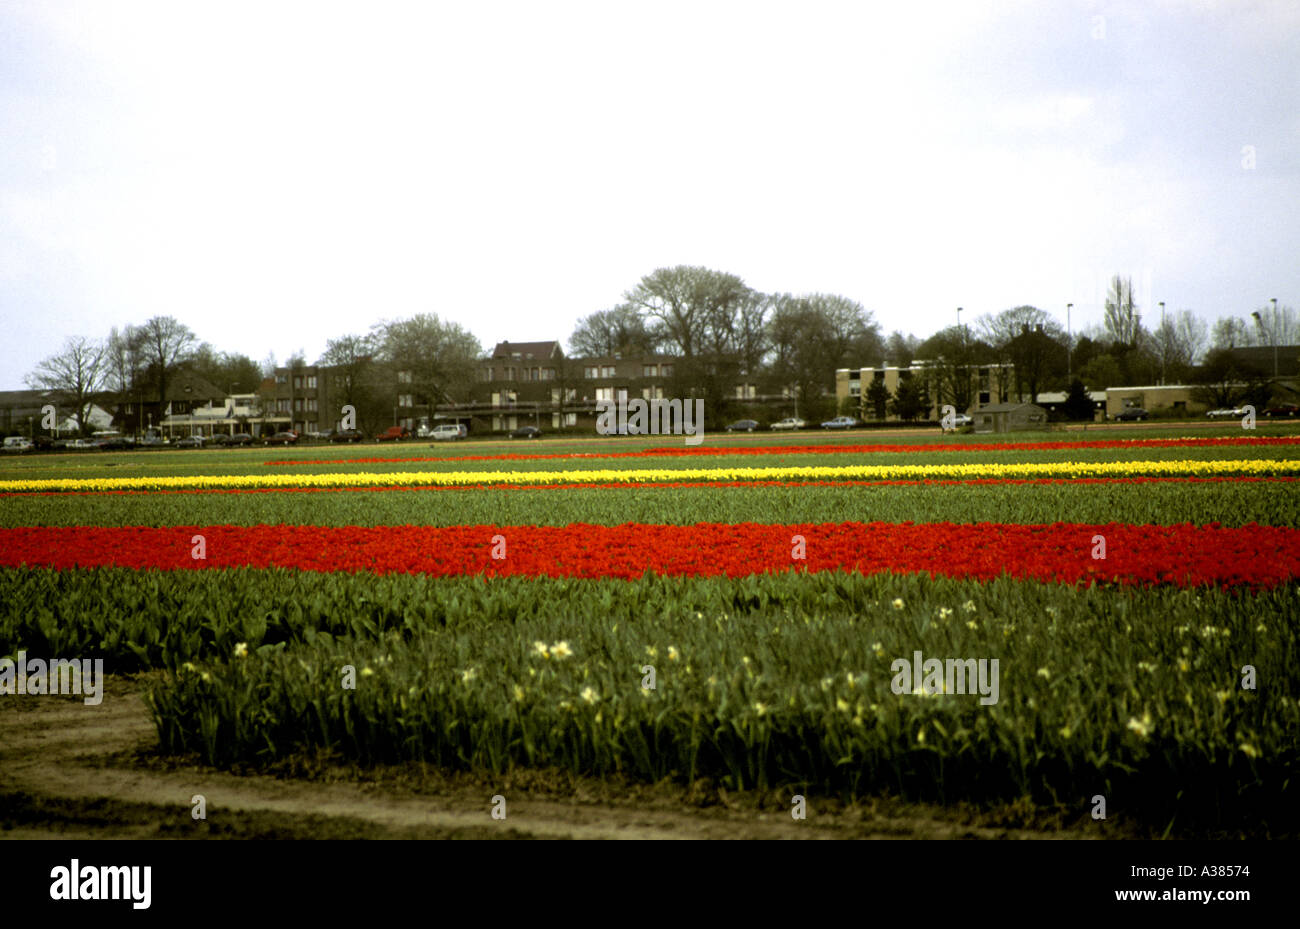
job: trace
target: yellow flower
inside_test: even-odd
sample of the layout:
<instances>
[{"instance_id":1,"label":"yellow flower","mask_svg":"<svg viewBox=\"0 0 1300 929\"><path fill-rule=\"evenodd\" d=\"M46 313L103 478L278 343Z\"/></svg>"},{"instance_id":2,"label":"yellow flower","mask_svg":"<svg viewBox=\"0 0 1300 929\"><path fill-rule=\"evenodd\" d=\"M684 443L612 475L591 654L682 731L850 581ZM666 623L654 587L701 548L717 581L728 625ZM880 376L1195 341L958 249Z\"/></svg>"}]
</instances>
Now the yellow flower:
<instances>
[{"instance_id":1,"label":"yellow flower","mask_svg":"<svg viewBox=\"0 0 1300 929\"><path fill-rule=\"evenodd\" d=\"M1131 716L1126 727L1143 738L1148 737L1152 730L1152 721L1149 713L1144 713L1141 720Z\"/></svg>"},{"instance_id":2,"label":"yellow flower","mask_svg":"<svg viewBox=\"0 0 1300 929\"><path fill-rule=\"evenodd\" d=\"M462 682L467 684L476 678L476 670L473 668L469 668L462 672Z\"/></svg>"},{"instance_id":3,"label":"yellow flower","mask_svg":"<svg viewBox=\"0 0 1300 929\"><path fill-rule=\"evenodd\" d=\"M183 671L191 672L195 672L197 670L195 665L192 663L187 661L181 666Z\"/></svg>"},{"instance_id":4,"label":"yellow flower","mask_svg":"<svg viewBox=\"0 0 1300 929\"><path fill-rule=\"evenodd\" d=\"M600 699L597 693L592 687L586 687L581 691L580 695L584 701L591 705L595 703Z\"/></svg>"},{"instance_id":5,"label":"yellow flower","mask_svg":"<svg viewBox=\"0 0 1300 929\"><path fill-rule=\"evenodd\" d=\"M1062 738L1067 740L1072 736L1072 731L1070 727L1066 726L1059 729L1059 733Z\"/></svg>"},{"instance_id":6,"label":"yellow flower","mask_svg":"<svg viewBox=\"0 0 1300 929\"><path fill-rule=\"evenodd\" d=\"M1048 667L1044 667L1037 669L1037 675L1045 679L1050 679L1050 671Z\"/></svg>"},{"instance_id":7,"label":"yellow flower","mask_svg":"<svg viewBox=\"0 0 1300 929\"><path fill-rule=\"evenodd\" d=\"M572 655L573 653L566 641L562 641L551 646L551 655L557 659L563 659Z\"/></svg>"},{"instance_id":8,"label":"yellow flower","mask_svg":"<svg viewBox=\"0 0 1300 929\"><path fill-rule=\"evenodd\" d=\"M1231 697L1231 691L1223 690L1225 691L1217 691L1216 696L1220 703L1226 703Z\"/></svg>"},{"instance_id":9,"label":"yellow flower","mask_svg":"<svg viewBox=\"0 0 1300 929\"><path fill-rule=\"evenodd\" d=\"M923 726L918 732L915 740L919 743L924 743L926 740L925 730Z\"/></svg>"},{"instance_id":10,"label":"yellow flower","mask_svg":"<svg viewBox=\"0 0 1300 929\"><path fill-rule=\"evenodd\" d=\"M680 656L677 649L673 646L669 645L667 652L667 658L671 661L677 661Z\"/></svg>"},{"instance_id":11,"label":"yellow flower","mask_svg":"<svg viewBox=\"0 0 1300 929\"><path fill-rule=\"evenodd\" d=\"M1190 668L1190 663L1185 659L1179 659L1178 663L1178 667L1180 672L1187 672Z\"/></svg>"},{"instance_id":12,"label":"yellow flower","mask_svg":"<svg viewBox=\"0 0 1300 929\"><path fill-rule=\"evenodd\" d=\"M241 659L246 658L248 653L248 648L247 643L243 642L235 644L234 651L234 656Z\"/></svg>"},{"instance_id":13,"label":"yellow flower","mask_svg":"<svg viewBox=\"0 0 1300 929\"><path fill-rule=\"evenodd\" d=\"M946 619L952 615L954 611L950 608L943 607L939 609L938 618L941 620Z\"/></svg>"},{"instance_id":14,"label":"yellow flower","mask_svg":"<svg viewBox=\"0 0 1300 929\"><path fill-rule=\"evenodd\" d=\"M1138 662L1137 665L1138 669L1146 671L1149 673L1154 673L1157 669L1157 665L1149 662Z\"/></svg>"},{"instance_id":15,"label":"yellow flower","mask_svg":"<svg viewBox=\"0 0 1300 929\"><path fill-rule=\"evenodd\" d=\"M373 676L374 672L368 665L361 670L360 675L362 677L366 677Z\"/></svg>"},{"instance_id":16,"label":"yellow flower","mask_svg":"<svg viewBox=\"0 0 1300 929\"><path fill-rule=\"evenodd\" d=\"M878 656L883 653L883 644L880 642L875 642L872 647L873 652Z\"/></svg>"},{"instance_id":17,"label":"yellow flower","mask_svg":"<svg viewBox=\"0 0 1300 929\"><path fill-rule=\"evenodd\" d=\"M968 612L975 612L977 608L975 603L971 600L967 600L963 605L963 609Z\"/></svg>"},{"instance_id":18,"label":"yellow flower","mask_svg":"<svg viewBox=\"0 0 1300 929\"><path fill-rule=\"evenodd\" d=\"M211 683L211 676L209 672L205 671L201 673L201 678L203 682L207 683Z\"/></svg>"},{"instance_id":19,"label":"yellow flower","mask_svg":"<svg viewBox=\"0 0 1300 929\"><path fill-rule=\"evenodd\" d=\"M978 629L978 624L975 620L971 620L967 622L967 627L972 630Z\"/></svg>"},{"instance_id":20,"label":"yellow flower","mask_svg":"<svg viewBox=\"0 0 1300 929\"><path fill-rule=\"evenodd\" d=\"M516 702L523 702L525 695L525 690L519 685L517 684L513 686L513 695Z\"/></svg>"},{"instance_id":21,"label":"yellow flower","mask_svg":"<svg viewBox=\"0 0 1300 929\"><path fill-rule=\"evenodd\" d=\"M892 605L894 609L898 610L902 610L904 607L904 602L901 598L897 598L892 601Z\"/></svg>"},{"instance_id":22,"label":"yellow flower","mask_svg":"<svg viewBox=\"0 0 1300 929\"><path fill-rule=\"evenodd\" d=\"M1254 746L1248 743L1242 743L1239 747L1242 752L1252 759L1259 757L1259 752Z\"/></svg>"},{"instance_id":23,"label":"yellow flower","mask_svg":"<svg viewBox=\"0 0 1300 929\"><path fill-rule=\"evenodd\" d=\"M547 659L550 657L548 648L545 642L541 641L535 641L533 644L533 652L542 658Z\"/></svg>"},{"instance_id":24,"label":"yellow flower","mask_svg":"<svg viewBox=\"0 0 1300 929\"><path fill-rule=\"evenodd\" d=\"M657 658L657 649L652 646L646 646L646 652L649 658Z\"/></svg>"},{"instance_id":25,"label":"yellow flower","mask_svg":"<svg viewBox=\"0 0 1300 929\"><path fill-rule=\"evenodd\" d=\"M767 705L761 702L755 702L752 707L759 716L765 715L768 709Z\"/></svg>"},{"instance_id":26,"label":"yellow flower","mask_svg":"<svg viewBox=\"0 0 1300 929\"><path fill-rule=\"evenodd\" d=\"M837 698L836 702L836 706L839 711L846 713L850 710L850 704L842 698Z\"/></svg>"}]
</instances>

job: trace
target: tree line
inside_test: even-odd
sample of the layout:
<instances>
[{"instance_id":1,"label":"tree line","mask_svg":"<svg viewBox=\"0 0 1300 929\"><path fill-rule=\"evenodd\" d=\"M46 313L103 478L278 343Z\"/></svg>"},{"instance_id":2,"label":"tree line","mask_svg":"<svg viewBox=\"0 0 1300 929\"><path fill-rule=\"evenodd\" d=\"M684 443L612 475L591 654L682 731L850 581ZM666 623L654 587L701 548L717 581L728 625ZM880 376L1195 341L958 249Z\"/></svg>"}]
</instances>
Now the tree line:
<instances>
[{"instance_id":1,"label":"tree line","mask_svg":"<svg viewBox=\"0 0 1300 929\"><path fill-rule=\"evenodd\" d=\"M907 420L927 415L932 384L939 402L969 409L980 386L971 378L971 368L1001 364L999 393L1032 398L1048 389L1098 389L1126 384L1187 381L1202 360L1200 380L1222 384L1249 373L1231 360L1230 348L1300 342L1300 321L1291 307L1263 308L1252 326L1243 317L1223 316L1211 328L1187 310L1169 313L1154 330L1146 326L1129 278L1113 276L1101 323L1069 335L1052 314L1025 304L943 329L922 340L898 330L885 336L873 313L853 299L838 294L761 293L733 274L685 265L654 270L625 292L618 305L581 318L567 341L569 358L672 356L672 395L704 398L709 416L727 416L737 399L737 387L751 385L766 395L787 395L813 416L833 405L836 369L910 365L920 359L931 370L929 379L903 377L892 395L876 378L863 394L866 407L882 419L887 411ZM219 352L173 316L156 316L141 324L113 330L102 340L74 336L25 378L30 387L49 391L85 425L90 404L105 394L166 402L168 386L181 371L190 371L230 394L257 392L277 366L272 354L261 366L243 354ZM484 348L466 328L429 313L405 319L381 320L367 331L330 338L317 364L332 367L331 403L354 405L363 424L386 421L396 396L407 396L415 407L467 401L473 389ZM300 351L285 364L292 373L308 365ZM556 378L561 386L580 378L565 366Z\"/></svg>"}]
</instances>

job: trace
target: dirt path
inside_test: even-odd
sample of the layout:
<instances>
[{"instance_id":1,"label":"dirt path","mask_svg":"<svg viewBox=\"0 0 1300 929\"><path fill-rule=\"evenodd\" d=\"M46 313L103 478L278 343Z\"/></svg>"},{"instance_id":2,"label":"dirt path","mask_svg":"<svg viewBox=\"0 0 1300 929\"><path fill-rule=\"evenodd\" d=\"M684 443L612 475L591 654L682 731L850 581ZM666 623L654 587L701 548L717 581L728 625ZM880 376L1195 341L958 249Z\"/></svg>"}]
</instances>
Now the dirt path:
<instances>
[{"instance_id":1,"label":"dirt path","mask_svg":"<svg viewBox=\"0 0 1300 929\"><path fill-rule=\"evenodd\" d=\"M418 765L364 771L301 761L281 775L234 773L161 758L154 753L155 732L143 700L143 680L110 679L101 706L86 706L76 697L7 696L0 701L0 835L7 838L452 838L991 838L1080 837L1098 834L1090 829L1060 831L1060 823L1041 821L1042 830L1021 828L1033 816L1020 809L988 814L879 801L847 806L810 797L805 821L793 820L787 798L775 794L731 796L722 791L617 783L556 773L522 771L505 777L449 774ZM191 817L191 798L198 793L207 798L207 820ZM494 820L489 812L494 794L506 797L506 820Z\"/></svg>"}]
</instances>

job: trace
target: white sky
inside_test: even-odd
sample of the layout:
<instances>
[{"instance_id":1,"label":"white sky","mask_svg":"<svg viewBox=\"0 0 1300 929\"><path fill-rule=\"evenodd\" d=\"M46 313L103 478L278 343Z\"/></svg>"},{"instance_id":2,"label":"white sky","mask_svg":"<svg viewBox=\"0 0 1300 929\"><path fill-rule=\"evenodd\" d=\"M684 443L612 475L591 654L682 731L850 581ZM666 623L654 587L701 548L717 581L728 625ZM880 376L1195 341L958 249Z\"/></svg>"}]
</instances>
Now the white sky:
<instances>
[{"instance_id":1,"label":"white sky","mask_svg":"<svg viewBox=\"0 0 1300 929\"><path fill-rule=\"evenodd\" d=\"M1158 317L1155 301L1213 318L1300 298L1300 3L857 3L677 2L256 3L0 2L0 390L23 387L22 377L73 333L95 336L159 313L176 315L220 350L317 358L329 337L366 330L373 321L428 311L464 324L484 343L569 337L577 318L610 306L655 267L690 263L737 274L757 290L841 293L862 302L883 326L925 336L951 323L1028 302L1061 316L1072 301L1074 330L1099 320L1109 274L1131 274L1145 320ZM1255 168L1243 167L1243 146L1255 146Z\"/></svg>"}]
</instances>

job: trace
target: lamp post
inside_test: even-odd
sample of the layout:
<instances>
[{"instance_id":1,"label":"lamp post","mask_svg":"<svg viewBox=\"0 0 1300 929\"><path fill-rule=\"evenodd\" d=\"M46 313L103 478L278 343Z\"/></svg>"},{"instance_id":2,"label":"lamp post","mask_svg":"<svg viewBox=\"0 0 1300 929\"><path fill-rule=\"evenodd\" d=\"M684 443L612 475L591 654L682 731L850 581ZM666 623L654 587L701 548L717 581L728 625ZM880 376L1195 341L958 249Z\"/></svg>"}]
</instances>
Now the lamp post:
<instances>
[{"instance_id":1,"label":"lamp post","mask_svg":"<svg viewBox=\"0 0 1300 929\"><path fill-rule=\"evenodd\" d=\"M1072 333L1071 328L1070 315L1073 304L1067 302L1067 380L1068 384L1072 384Z\"/></svg>"},{"instance_id":2,"label":"lamp post","mask_svg":"<svg viewBox=\"0 0 1300 929\"><path fill-rule=\"evenodd\" d=\"M1278 303L1277 298L1270 298L1273 305L1273 320L1274 322L1272 335L1273 339L1274 359L1274 379L1276 380L1278 376L1278 328L1279 330Z\"/></svg>"},{"instance_id":3,"label":"lamp post","mask_svg":"<svg viewBox=\"0 0 1300 929\"><path fill-rule=\"evenodd\" d=\"M1278 298L1273 298L1273 330L1269 334L1269 338L1273 344L1273 376L1274 382L1278 377ZM1264 329L1264 317L1260 316L1260 312L1257 311L1250 314L1255 318L1255 323L1260 329Z\"/></svg>"},{"instance_id":4,"label":"lamp post","mask_svg":"<svg viewBox=\"0 0 1300 929\"><path fill-rule=\"evenodd\" d=\"M1164 386L1166 379L1166 360L1168 344L1168 334L1165 328L1165 301L1159 301L1162 322L1161 327L1161 362L1162 366L1161 377L1161 385Z\"/></svg>"}]
</instances>

